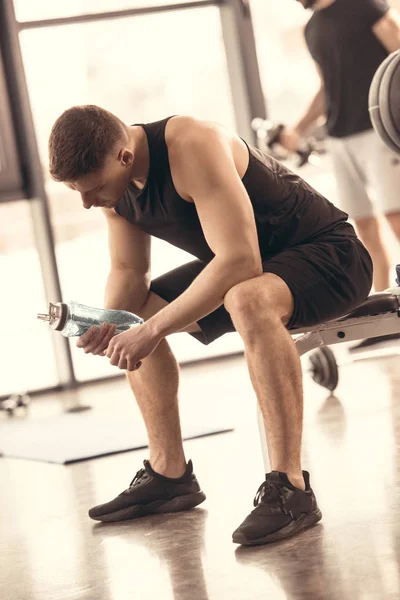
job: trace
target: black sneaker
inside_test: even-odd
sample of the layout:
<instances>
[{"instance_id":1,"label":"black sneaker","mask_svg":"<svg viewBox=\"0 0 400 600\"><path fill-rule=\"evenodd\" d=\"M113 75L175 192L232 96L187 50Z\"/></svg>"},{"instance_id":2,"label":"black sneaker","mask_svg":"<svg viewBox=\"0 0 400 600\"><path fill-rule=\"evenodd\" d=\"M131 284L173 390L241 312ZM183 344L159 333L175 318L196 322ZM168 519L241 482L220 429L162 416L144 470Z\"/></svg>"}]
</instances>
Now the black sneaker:
<instances>
[{"instance_id":1,"label":"black sneaker","mask_svg":"<svg viewBox=\"0 0 400 600\"><path fill-rule=\"evenodd\" d=\"M266 480L261 485L257 492L254 502L255 508L233 534L233 542L245 545L258 545L276 541L286 538L317 523L322 518L322 514L318 508L314 494L310 486L308 471L302 471L306 487L305 492L291 485L286 474L276 471L266 474Z\"/></svg>"},{"instance_id":2,"label":"black sneaker","mask_svg":"<svg viewBox=\"0 0 400 600\"><path fill-rule=\"evenodd\" d=\"M132 519L156 513L165 513L183 511L193 508L205 500L206 496L201 490L193 470L192 460L188 462L185 473L180 478L169 478L155 472L148 461L144 460L144 469L139 470L128 488L110 502L96 506L89 510L89 515L92 519L105 522L112 522Z\"/></svg>"}]
</instances>

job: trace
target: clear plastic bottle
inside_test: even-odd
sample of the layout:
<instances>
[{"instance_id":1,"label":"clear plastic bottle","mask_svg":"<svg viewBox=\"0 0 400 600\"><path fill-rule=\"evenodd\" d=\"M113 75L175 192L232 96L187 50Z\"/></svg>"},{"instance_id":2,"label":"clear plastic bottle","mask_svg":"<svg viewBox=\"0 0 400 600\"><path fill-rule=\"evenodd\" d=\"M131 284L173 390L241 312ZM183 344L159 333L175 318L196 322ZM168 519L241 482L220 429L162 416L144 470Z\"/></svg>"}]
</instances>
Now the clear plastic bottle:
<instances>
[{"instance_id":1,"label":"clear plastic bottle","mask_svg":"<svg viewBox=\"0 0 400 600\"><path fill-rule=\"evenodd\" d=\"M91 326L99 326L104 322L117 325L115 335L143 323L143 319L132 313L124 310L102 309L92 307L73 301L64 303L60 302L54 304L49 302L49 309L47 314L38 313L37 318L46 322L54 329L58 331L66 337L82 336Z\"/></svg>"}]
</instances>

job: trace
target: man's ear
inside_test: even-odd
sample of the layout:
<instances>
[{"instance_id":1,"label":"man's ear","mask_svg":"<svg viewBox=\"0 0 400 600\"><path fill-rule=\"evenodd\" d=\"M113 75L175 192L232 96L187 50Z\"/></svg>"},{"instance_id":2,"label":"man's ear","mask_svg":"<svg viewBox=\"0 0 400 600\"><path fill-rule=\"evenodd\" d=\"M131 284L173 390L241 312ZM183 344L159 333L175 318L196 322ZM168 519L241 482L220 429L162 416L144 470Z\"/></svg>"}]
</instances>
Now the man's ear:
<instances>
[{"instance_id":1,"label":"man's ear","mask_svg":"<svg viewBox=\"0 0 400 600\"><path fill-rule=\"evenodd\" d=\"M122 148L119 152L118 156L118 160L122 165L123 166L130 166L133 162L133 154L130 150L126 148Z\"/></svg>"}]
</instances>

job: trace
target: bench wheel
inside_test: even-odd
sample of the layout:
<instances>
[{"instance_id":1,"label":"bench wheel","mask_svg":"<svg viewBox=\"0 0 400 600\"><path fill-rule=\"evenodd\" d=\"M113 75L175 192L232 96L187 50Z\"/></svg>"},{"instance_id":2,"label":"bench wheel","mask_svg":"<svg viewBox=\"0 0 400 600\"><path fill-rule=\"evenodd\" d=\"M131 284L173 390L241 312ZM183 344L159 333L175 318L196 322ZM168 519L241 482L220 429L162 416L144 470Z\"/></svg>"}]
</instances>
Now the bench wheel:
<instances>
[{"instance_id":1,"label":"bench wheel","mask_svg":"<svg viewBox=\"0 0 400 600\"><path fill-rule=\"evenodd\" d=\"M334 353L327 346L322 346L313 353L310 357L310 370L312 378L316 383L324 387L332 392L336 389L339 379L338 367Z\"/></svg>"}]
</instances>

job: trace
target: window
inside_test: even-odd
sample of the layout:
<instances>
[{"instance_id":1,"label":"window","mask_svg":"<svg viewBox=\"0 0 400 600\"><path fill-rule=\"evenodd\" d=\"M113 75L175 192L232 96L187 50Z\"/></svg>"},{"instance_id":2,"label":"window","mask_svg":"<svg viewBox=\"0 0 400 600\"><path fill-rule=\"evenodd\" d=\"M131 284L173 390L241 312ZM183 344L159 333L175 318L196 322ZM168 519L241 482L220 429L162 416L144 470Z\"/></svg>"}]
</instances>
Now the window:
<instances>
[{"instance_id":1,"label":"window","mask_svg":"<svg viewBox=\"0 0 400 600\"><path fill-rule=\"evenodd\" d=\"M57 374L51 338L54 334L51 329L36 318L38 312L47 312L48 305L42 284L39 258L35 247L31 225L30 207L28 201L0 204L0 270L3 284L0 296L0 309L2 328L0 350L1 375L0 380L0 395L6 395L15 392L45 388L58 384Z\"/></svg>"},{"instance_id":2,"label":"window","mask_svg":"<svg viewBox=\"0 0 400 600\"><path fill-rule=\"evenodd\" d=\"M251 0L251 6L260 70L260 75L263 83L269 116L271 120L287 123L293 123L302 113L317 91L319 84L319 77L307 49L303 33L304 26L310 17L310 12L303 9L301 5L293 0Z\"/></svg>"},{"instance_id":3,"label":"window","mask_svg":"<svg viewBox=\"0 0 400 600\"><path fill-rule=\"evenodd\" d=\"M189 0L82 0L70 0L67 2L54 2L54 0L36 0L33 2L30 0L14 0L15 11L17 19L21 22L26 21L68 17L85 14L89 14L138 8L167 5L178 5Z\"/></svg>"}]
</instances>

